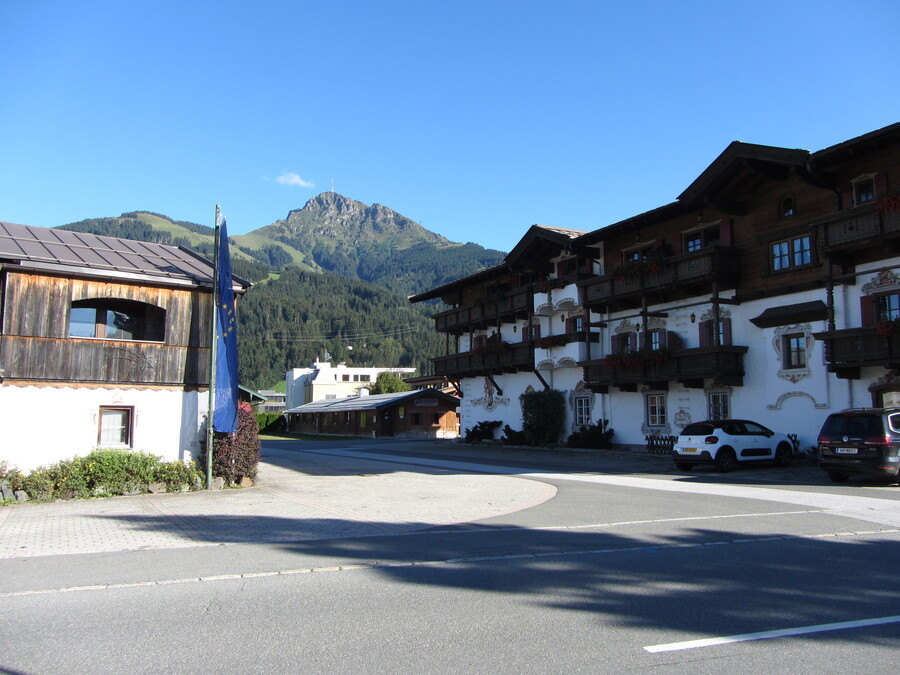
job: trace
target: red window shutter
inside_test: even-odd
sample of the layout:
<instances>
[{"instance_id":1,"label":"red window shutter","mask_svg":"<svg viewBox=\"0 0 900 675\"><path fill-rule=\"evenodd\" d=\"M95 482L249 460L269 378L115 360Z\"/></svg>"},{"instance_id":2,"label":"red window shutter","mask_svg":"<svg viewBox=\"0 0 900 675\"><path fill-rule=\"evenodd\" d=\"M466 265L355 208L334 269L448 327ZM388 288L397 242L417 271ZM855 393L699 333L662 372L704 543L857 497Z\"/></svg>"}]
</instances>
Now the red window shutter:
<instances>
[{"instance_id":1,"label":"red window shutter","mask_svg":"<svg viewBox=\"0 0 900 675\"><path fill-rule=\"evenodd\" d=\"M571 318L566 318L565 321L565 328L564 330L566 334L573 332L573 322Z\"/></svg>"},{"instance_id":2,"label":"red window shutter","mask_svg":"<svg viewBox=\"0 0 900 675\"><path fill-rule=\"evenodd\" d=\"M699 333L699 341L701 347L706 347L710 346L710 321L700 321L698 325Z\"/></svg>"},{"instance_id":3,"label":"red window shutter","mask_svg":"<svg viewBox=\"0 0 900 675\"><path fill-rule=\"evenodd\" d=\"M638 349L647 349L647 341L648 333L645 331L643 331L638 334Z\"/></svg>"},{"instance_id":4,"label":"red window shutter","mask_svg":"<svg viewBox=\"0 0 900 675\"><path fill-rule=\"evenodd\" d=\"M864 295L860 297L860 305L861 321L862 327L874 327L876 324L876 308L875 297L870 295Z\"/></svg>"},{"instance_id":5,"label":"red window shutter","mask_svg":"<svg viewBox=\"0 0 900 675\"><path fill-rule=\"evenodd\" d=\"M850 182L844 184L841 188L840 196L841 200L841 209L848 209L854 207L853 196L853 186Z\"/></svg>"},{"instance_id":6,"label":"red window shutter","mask_svg":"<svg viewBox=\"0 0 900 675\"><path fill-rule=\"evenodd\" d=\"M659 343L660 349L667 349L668 343L668 337L669 331L660 330L659 333L660 337L660 341Z\"/></svg>"},{"instance_id":7,"label":"red window shutter","mask_svg":"<svg viewBox=\"0 0 900 675\"><path fill-rule=\"evenodd\" d=\"M722 339L722 345L730 346L732 343L731 320L730 318L724 318L722 321L723 330Z\"/></svg>"},{"instance_id":8,"label":"red window shutter","mask_svg":"<svg viewBox=\"0 0 900 675\"><path fill-rule=\"evenodd\" d=\"M733 228L733 219L724 219L719 226L720 231L719 232L720 244L723 246L732 246L733 236L732 230Z\"/></svg>"},{"instance_id":9,"label":"red window shutter","mask_svg":"<svg viewBox=\"0 0 900 675\"><path fill-rule=\"evenodd\" d=\"M610 353L615 354L622 353L621 341L621 337L618 335L612 335L611 338L611 348Z\"/></svg>"},{"instance_id":10,"label":"red window shutter","mask_svg":"<svg viewBox=\"0 0 900 675\"><path fill-rule=\"evenodd\" d=\"M887 194L887 173L883 171L876 174L875 175L873 180L875 201L878 201Z\"/></svg>"}]
</instances>

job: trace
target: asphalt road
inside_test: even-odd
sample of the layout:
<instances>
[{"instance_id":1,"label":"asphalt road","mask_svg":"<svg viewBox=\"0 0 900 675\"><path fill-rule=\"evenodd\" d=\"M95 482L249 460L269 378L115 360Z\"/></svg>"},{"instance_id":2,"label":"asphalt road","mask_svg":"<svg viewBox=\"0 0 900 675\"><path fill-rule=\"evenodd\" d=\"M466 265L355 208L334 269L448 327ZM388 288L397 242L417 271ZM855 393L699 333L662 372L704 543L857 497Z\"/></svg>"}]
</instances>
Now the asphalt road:
<instances>
[{"instance_id":1,"label":"asphalt road","mask_svg":"<svg viewBox=\"0 0 900 675\"><path fill-rule=\"evenodd\" d=\"M302 536L262 536L267 523L249 513L232 515L246 534L216 541L183 515L173 521L193 533L191 545L0 558L0 668L15 673L222 672L501 673L562 672L799 673L893 672L900 639L900 488L869 484L832 485L814 466L756 467L725 475L702 470L682 475L664 458L605 453L579 454L358 441L347 443L267 442L256 501L317 495L331 504L330 530ZM265 489L266 466L273 476L288 469L296 478L292 488ZM382 502L404 506L400 517L374 508ZM491 508L495 516L466 518Z\"/></svg>"}]
</instances>

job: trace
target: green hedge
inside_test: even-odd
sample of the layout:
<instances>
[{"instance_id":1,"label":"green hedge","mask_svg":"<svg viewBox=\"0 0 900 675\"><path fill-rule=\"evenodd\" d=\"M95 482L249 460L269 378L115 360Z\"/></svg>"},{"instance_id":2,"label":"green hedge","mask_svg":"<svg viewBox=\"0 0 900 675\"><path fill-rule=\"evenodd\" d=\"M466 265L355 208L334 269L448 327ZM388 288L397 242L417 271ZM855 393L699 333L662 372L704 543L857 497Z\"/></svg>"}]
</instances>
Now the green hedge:
<instances>
[{"instance_id":1,"label":"green hedge","mask_svg":"<svg viewBox=\"0 0 900 675\"><path fill-rule=\"evenodd\" d=\"M64 498L83 498L95 496L107 496L147 492L149 483L165 483L168 492L179 492L188 489L198 489L203 486L203 477L192 462L186 463L179 461L165 462L159 457L145 453L116 449L98 449L85 456L61 461L49 466L41 466L26 475L16 469L0 463L0 480L7 480L12 490L24 490L32 500L45 501Z\"/></svg>"}]
</instances>

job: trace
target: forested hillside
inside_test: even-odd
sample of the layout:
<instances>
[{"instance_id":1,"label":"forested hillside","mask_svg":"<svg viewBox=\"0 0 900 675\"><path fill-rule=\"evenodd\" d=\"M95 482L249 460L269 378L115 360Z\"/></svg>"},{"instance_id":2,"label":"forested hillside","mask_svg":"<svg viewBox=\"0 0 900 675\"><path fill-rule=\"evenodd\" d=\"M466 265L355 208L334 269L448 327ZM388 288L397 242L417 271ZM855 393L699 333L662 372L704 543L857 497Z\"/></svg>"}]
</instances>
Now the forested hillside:
<instances>
[{"instance_id":1,"label":"forested hillside","mask_svg":"<svg viewBox=\"0 0 900 675\"><path fill-rule=\"evenodd\" d=\"M333 362L345 361L349 365L415 367L421 375L430 372L430 359L443 353L444 337L436 333L429 316L440 308L429 304L410 305L406 297L501 263L504 254L472 243L458 244L431 232L393 210L380 205L368 206L335 193L322 193L284 219L245 234L230 237L233 273L255 283L238 304L240 384L255 389L274 387L289 368L304 367L328 353ZM214 229L141 210L111 218L92 219L66 225L63 229L183 246L212 258Z\"/></svg>"},{"instance_id":2,"label":"forested hillside","mask_svg":"<svg viewBox=\"0 0 900 675\"><path fill-rule=\"evenodd\" d=\"M254 286L238 303L239 371L241 383L252 388L267 388L284 377L289 368L309 366L317 357L323 360L327 351L334 363L344 361L355 366L384 366L415 367L420 374L430 372L430 359L442 353L443 337L435 332L430 314L437 310L434 306L410 305L405 297L378 285L358 280L350 280L331 273L313 273L292 269L283 273L280 278Z\"/></svg>"}]
</instances>

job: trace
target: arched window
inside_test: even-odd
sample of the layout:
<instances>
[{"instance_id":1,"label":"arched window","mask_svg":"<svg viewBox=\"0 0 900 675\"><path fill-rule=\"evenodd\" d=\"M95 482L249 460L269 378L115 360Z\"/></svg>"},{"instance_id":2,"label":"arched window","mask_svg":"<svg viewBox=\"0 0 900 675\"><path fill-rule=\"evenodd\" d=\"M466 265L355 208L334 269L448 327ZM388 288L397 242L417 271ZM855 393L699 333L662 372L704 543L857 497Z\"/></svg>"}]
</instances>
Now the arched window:
<instances>
[{"instance_id":1,"label":"arched window","mask_svg":"<svg viewBox=\"0 0 900 675\"><path fill-rule=\"evenodd\" d=\"M93 298L73 301L70 310L68 333L70 337L95 338L115 340L154 341L165 341L165 310L159 307L138 301L110 298Z\"/></svg>"}]
</instances>

